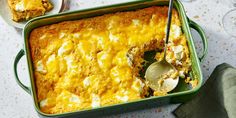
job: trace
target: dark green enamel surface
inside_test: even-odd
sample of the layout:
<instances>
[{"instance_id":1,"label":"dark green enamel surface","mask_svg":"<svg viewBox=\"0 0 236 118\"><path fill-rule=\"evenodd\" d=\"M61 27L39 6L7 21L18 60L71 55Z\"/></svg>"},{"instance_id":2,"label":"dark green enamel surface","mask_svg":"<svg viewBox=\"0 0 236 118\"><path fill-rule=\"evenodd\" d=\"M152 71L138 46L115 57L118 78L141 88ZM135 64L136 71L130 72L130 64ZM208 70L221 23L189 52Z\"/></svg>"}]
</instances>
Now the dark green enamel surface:
<instances>
[{"instance_id":1,"label":"dark green enamel surface","mask_svg":"<svg viewBox=\"0 0 236 118\"><path fill-rule=\"evenodd\" d=\"M200 67L199 60L195 48L191 34L189 25L189 21L186 15L182 5L178 0L174 1L174 6L177 10L179 14L180 18L182 22L182 30L186 35L188 42L192 64L192 70L190 74L193 79L198 79L199 83L197 87L193 89L189 89L189 86L182 81L181 81L176 89L169 94L165 96L157 97L152 97L130 102L121 104L114 105L92 109L73 112L60 114L46 114L41 112L38 105L34 81L32 64L31 61L29 44L28 39L31 31L35 28L45 25L52 24L64 21L72 20L76 20L84 18L92 17L109 13L132 10L143 8L156 5L159 6L167 5L169 3L166 1L137 1L126 3L102 7L75 11L57 14L56 15L44 16L33 19L28 22L25 27L23 31L25 47L25 53L27 57L27 61L31 80L30 79L31 85L31 94L33 98L35 108L38 113L41 117L88 117L119 113L124 112L141 109L159 106L164 104L184 102L192 97L199 89L202 83L202 75ZM203 39L205 50L204 55L206 55L207 45L206 39L203 31L198 25L191 21L191 27L197 30ZM19 62L19 58L14 61Z\"/></svg>"}]
</instances>

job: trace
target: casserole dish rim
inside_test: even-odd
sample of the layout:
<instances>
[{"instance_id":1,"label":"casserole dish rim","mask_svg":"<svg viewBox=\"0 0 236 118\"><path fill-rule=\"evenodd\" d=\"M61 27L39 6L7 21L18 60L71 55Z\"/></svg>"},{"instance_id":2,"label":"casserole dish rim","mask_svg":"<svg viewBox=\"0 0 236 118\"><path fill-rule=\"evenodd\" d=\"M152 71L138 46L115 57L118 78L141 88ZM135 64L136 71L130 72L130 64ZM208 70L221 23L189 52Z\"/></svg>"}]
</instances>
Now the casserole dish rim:
<instances>
[{"instance_id":1,"label":"casserole dish rim","mask_svg":"<svg viewBox=\"0 0 236 118\"><path fill-rule=\"evenodd\" d=\"M184 9L181 3L177 0L173 3L178 13L179 17L181 21L181 29L186 28L184 33L189 41L188 40L188 47L192 49L193 57L195 59L196 63L195 63L199 72L200 77L199 78L198 85L194 88L190 90L182 91L168 94L164 96L154 96L123 103L116 104L89 109L75 111L55 114L48 114L41 111L38 106L37 96L35 88L34 78L32 72L33 71L31 58L30 54L30 50L27 37L29 31L28 30L32 23L39 20L46 18L52 18L58 16L62 16L70 14L74 14L78 13L87 12L95 10L100 10L108 8L118 7L124 5L124 6L133 5L137 3L143 4L147 2L165 2L165 0L157 1L145 1L139 0L137 1L133 1L125 3L111 5L98 7L79 10L67 12L63 13L35 18L29 21L24 28L23 32L24 40L24 49L19 52L20 56L18 55L17 57L22 57L26 52L28 69L30 77L30 88L25 86L22 84L18 82L19 80L17 75L16 70L14 70L16 75L16 77L18 84L29 93L32 95L35 109L41 115L45 117L57 117L70 115L74 113L83 112L90 112L95 111L99 109L114 107L120 106L125 104L129 104L143 102L160 98L169 98L174 97L180 95L185 95L194 93L198 91L202 84L202 80L203 78L202 73L200 67L200 62L197 58L197 55L194 43L193 44L193 39L190 31L190 27L188 26L192 21L188 19L184 11ZM200 58L204 58L206 54L206 52L204 52L203 56ZM160 6L155 4L158 4L156 3L155 3L151 6ZM206 48L204 44L204 49L208 49L206 44ZM15 68L15 64L16 66L18 62L13 64ZM193 22L192 26L195 23ZM189 46L190 43L191 46ZM185 24L184 26L182 25ZM191 60L192 62L192 57Z\"/></svg>"}]
</instances>

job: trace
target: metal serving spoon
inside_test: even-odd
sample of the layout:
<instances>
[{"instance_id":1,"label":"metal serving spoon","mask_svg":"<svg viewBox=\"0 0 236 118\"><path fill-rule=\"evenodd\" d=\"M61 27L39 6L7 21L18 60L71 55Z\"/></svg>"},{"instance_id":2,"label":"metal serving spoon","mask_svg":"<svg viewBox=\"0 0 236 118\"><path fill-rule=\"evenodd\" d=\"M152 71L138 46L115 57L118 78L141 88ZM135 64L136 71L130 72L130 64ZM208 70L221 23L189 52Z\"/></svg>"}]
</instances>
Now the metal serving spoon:
<instances>
[{"instance_id":1,"label":"metal serving spoon","mask_svg":"<svg viewBox=\"0 0 236 118\"><path fill-rule=\"evenodd\" d=\"M166 35L164 51L164 58L159 62L155 62L150 65L147 69L145 73L145 76L148 86L152 89L156 91L163 92L168 92L174 89L177 85L179 80L178 78L176 79L169 78L161 80L164 74L166 74L172 70L173 72L176 71L175 67L166 61L166 54L167 46L169 38L170 29L172 16L173 2L173 0L171 0L169 1L168 16L167 27L166 31Z\"/></svg>"}]
</instances>

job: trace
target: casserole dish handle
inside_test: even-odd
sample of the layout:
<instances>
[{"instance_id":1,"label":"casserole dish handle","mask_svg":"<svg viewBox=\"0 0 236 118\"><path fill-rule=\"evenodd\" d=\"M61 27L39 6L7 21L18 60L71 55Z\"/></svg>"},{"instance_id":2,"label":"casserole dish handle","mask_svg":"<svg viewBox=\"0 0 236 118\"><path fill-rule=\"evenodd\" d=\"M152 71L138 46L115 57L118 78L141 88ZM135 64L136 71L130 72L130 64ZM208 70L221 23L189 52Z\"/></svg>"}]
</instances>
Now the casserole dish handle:
<instances>
[{"instance_id":1,"label":"casserole dish handle","mask_svg":"<svg viewBox=\"0 0 236 118\"><path fill-rule=\"evenodd\" d=\"M30 94L31 92L30 93L30 88L24 85L19 79L17 71L17 67L18 63L20 60L25 54L24 50L22 49L21 49L16 56L14 62L14 71L15 79L18 85L26 91L26 92Z\"/></svg>"},{"instance_id":2,"label":"casserole dish handle","mask_svg":"<svg viewBox=\"0 0 236 118\"><path fill-rule=\"evenodd\" d=\"M202 56L199 57L200 62L202 62L205 57L206 57L208 50L208 44L206 36L204 31L198 24L193 21L189 19L188 18L189 26L198 32L202 40L203 44L203 51Z\"/></svg>"}]
</instances>

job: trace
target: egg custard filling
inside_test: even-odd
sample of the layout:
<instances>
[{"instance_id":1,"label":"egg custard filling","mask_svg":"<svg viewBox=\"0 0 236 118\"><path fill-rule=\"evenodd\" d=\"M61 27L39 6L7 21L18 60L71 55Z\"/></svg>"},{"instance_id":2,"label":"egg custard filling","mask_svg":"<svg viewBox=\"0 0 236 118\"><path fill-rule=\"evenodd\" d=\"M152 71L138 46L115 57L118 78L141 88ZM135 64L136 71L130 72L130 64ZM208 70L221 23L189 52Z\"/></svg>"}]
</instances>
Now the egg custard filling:
<instances>
[{"instance_id":1,"label":"egg custard filling","mask_svg":"<svg viewBox=\"0 0 236 118\"><path fill-rule=\"evenodd\" d=\"M53 7L53 5L48 1L50 0L8 0L8 4L11 10L12 14L13 20L17 22L25 20L28 20L35 17L40 16L45 14L45 12L50 11Z\"/></svg>"},{"instance_id":2,"label":"egg custard filling","mask_svg":"<svg viewBox=\"0 0 236 118\"><path fill-rule=\"evenodd\" d=\"M66 21L55 24L40 27L35 29L31 32L29 41L30 43L31 58L33 63L37 97L41 111L45 113L54 114L94 108L137 100L152 96L158 96L168 94L149 90L151 89L147 86L144 78L140 76L140 72L144 71L143 66L146 62L143 55L148 51L155 51L154 60L162 60L163 53L168 7L157 7L155 6L134 11L121 12L73 21ZM191 64L186 38L181 29L181 24L176 10L173 11L172 23L170 33L170 41L168 45L167 56L167 61L175 66L178 72L175 77L183 79L187 79Z\"/></svg>"}]
</instances>

